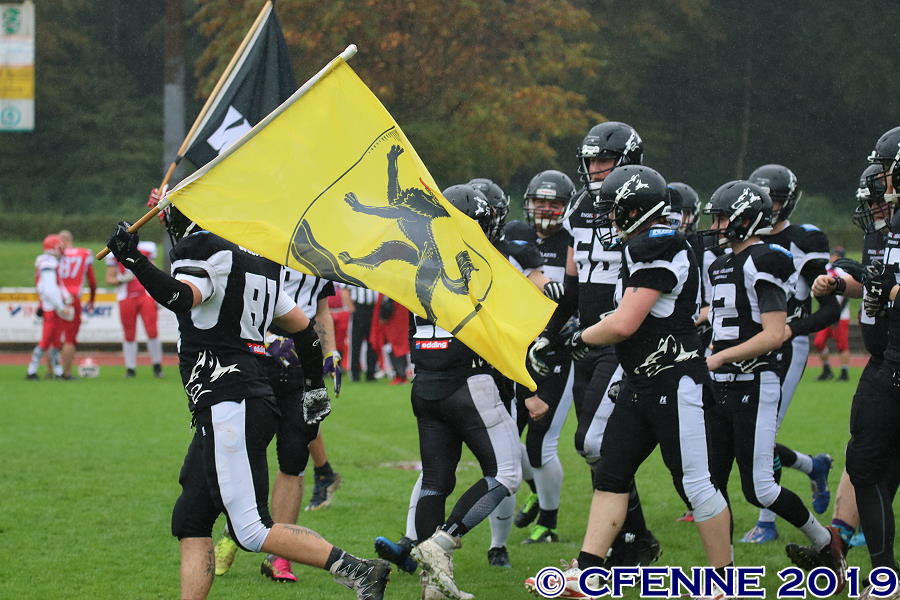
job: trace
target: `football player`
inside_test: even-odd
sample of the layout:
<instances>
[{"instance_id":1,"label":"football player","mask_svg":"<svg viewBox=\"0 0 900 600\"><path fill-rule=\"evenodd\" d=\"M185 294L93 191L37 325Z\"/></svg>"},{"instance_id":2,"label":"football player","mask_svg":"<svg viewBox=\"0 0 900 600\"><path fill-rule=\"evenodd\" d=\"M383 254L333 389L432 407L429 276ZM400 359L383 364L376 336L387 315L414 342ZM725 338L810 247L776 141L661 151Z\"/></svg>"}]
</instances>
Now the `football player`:
<instances>
[{"instance_id":1,"label":"football player","mask_svg":"<svg viewBox=\"0 0 900 600\"><path fill-rule=\"evenodd\" d=\"M572 360L567 350L561 346L556 350L545 354L538 367L540 372L535 371L532 363L531 373L539 387L534 394L522 385L516 385L517 419L520 432L526 428L524 478L534 490L527 498L515 521L516 527L525 527L537 518L537 522L523 543L558 542L557 522L563 476L563 470L558 455L558 439L572 403ZM576 190L570 178L560 171L548 170L537 174L530 180L524 195L524 211L530 234L543 258L542 273L549 281L542 286L548 296L557 300L563 295L566 263L572 236L562 227L564 213Z\"/></svg>"},{"instance_id":2,"label":"football player","mask_svg":"<svg viewBox=\"0 0 900 600\"><path fill-rule=\"evenodd\" d=\"M796 175L786 166L768 163L751 172L748 180L766 190L772 202L773 222L771 232L764 237L764 241L778 245L790 251L797 276L789 289L787 306L788 320L785 331L785 343L781 349L778 361L783 367L781 373L782 391L776 428L780 428L806 366L810 348L809 335L836 322L840 316L840 306L833 296L818 298L818 310L812 311L811 285L819 275L825 274L829 258L829 243L826 235L817 226L809 224L799 225L791 224L789 219L801 196ZM794 468L803 472L810 478L812 493L812 505L815 512L822 515L831 500L827 482L833 460L829 454L808 455L791 449L781 444L776 444L774 473L776 481L780 481L782 467ZM771 510L761 509L757 524L739 540L746 543L763 543L777 539L778 535L775 523L775 515Z\"/></svg>"},{"instance_id":3,"label":"football player","mask_svg":"<svg viewBox=\"0 0 900 600\"><path fill-rule=\"evenodd\" d=\"M58 234L65 248L59 264L59 272L60 282L66 289L73 300L74 317L71 321L64 323L61 334L62 340L62 364L63 372L62 379L72 379L72 367L74 359L78 332L80 328L82 308L81 303L82 290L85 277L88 282L90 295L87 307L88 312L92 312L95 299L97 286L93 265L93 254L90 249L74 247L72 234L67 230L62 230Z\"/></svg>"},{"instance_id":4,"label":"football player","mask_svg":"<svg viewBox=\"0 0 900 600\"><path fill-rule=\"evenodd\" d=\"M154 376L162 378L162 343L158 336L158 325L157 304L133 273L117 260L112 253L105 258L106 271L105 280L108 285L117 285L117 296L120 320L123 328L123 354L126 370L125 377L136 377L137 357L138 348L136 338L137 319L140 314L147 337L147 347L151 357ZM157 244L151 241L140 241L138 251L150 261L155 261L157 254Z\"/></svg>"},{"instance_id":5,"label":"football player","mask_svg":"<svg viewBox=\"0 0 900 600\"><path fill-rule=\"evenodd\" d=\"M39 307L43 314L42 337L33 350L31 359L27 368L26 379L39 380L37 373L41 360L45 353L49 354L52 373L54 377L61 378L63 374L59 348L62 326L74 319L74 311L71 297L60 281L58 272L59 260L64 251L64 244L58 235L50 234L43 239L43 252L35 259L35 280L39 301Z\"/></svg>"},{"instance_id":6,"label":"football player","mask_svg":"<svg viewBox=\"0 0 900 600\"><path fill-rule=\"evenodd\" d=\"M622 274L615 288L616 309L591 326L574 334L568 343L576 357L596 345L613 346L623 371L603 439L600 458L593 470L594 491L586 534L577 562L579 568L607 565L605 558L625 519L631 486L637 470L658 444L680 497L691 506L710 565L718 569L731 565L730 514L724 495L712 484L704 423L703 385L707 377L700 337L694 324L700 301L700 268L693 250L683 236L667 225L668 197L665 180L655 170L637 164L615 168L604 180L598 195L601 207L609 207L616 234L623 242Z\"/></svg>"},{"instance_id":7,"label":"football player","mask_svg":"<svg viewBox=\"0 0 900 600\"><path fill-rule=\"evenodd\" d=\"M173 509L172 532L181 542L181 593L183 598L206 598L211 585L215 568L211 532L216 519L223 511L239 546L249 551L260 551L329 570L337 582L354 590L359 599L382 599L390 569L385 561L359 559L330 544L317 533L294 524L273 523L268 510L268 477L266 449L281 420L270 382L271 359L266 355L264 335L273 323L291 335L303 364L315 364L322 355L307 352L318 345L308 319L281 287L281 267L208 232L200 230L172 205L165 209L166 226L176 243L172 251L172 276L161 271L138 249L138 235L127 231L128 223L120 223L107 244L118 260L130 270L154 298L177 315L180 335L179 365L195 430L179 479L183 490ZM327 414L327 394L304 394L302 411L307 424L315 424ZM308 389L325 389L321 380L309 382Z\"/></svg>"},{"instance_id":8,"label":"football player","mask_svg":"<svg viewBox=\"0 0 900 600\"><path fill-rule=\"evenodd\" d=\"M681 182L672 182L667 184L668 196L670 207L670 213L668 217L668 222L673 228L689 237L696 232L696 219L700 204L700 198L696 191L690 186Z\"/></svg>"},{"instance_id":9,"label":"football player","mask_svg":"<svg viewBox=\"0 0 900 600\"><path fill-rule=\"evenodd\" d=\"M852 261L838 261L838 266L850 274L840 278L819 277L812 290L815 295L841 293L854 297L863 296L863 308L869 318L877 318L884 312L883 323L887 323L887 336L883 328L874 332L872 350L881 350L880 355L873 354L861 376L851 409L850 438L846 453L846 470L853 485L860 522L865 534L872 566L899 570L893 551L895 531L892 503L900 481L900 450L896 433L900 426L900 406L897 402L900 377L900 308L895 300L897 289L897 273L900 266L900 219L897 204L900 198L900 126L884 132L868 159L875 167L867 176L868 197L861 200L853 219L868 232L886 231L883 261L875 261L866 268L852 269ZM795 562L803 566L809 565L807 549L798 547ZM860 597L873 598L871 586ZM883 200L879 200L880 188L884 188ZM863 328L864 339L871 334Z\"/></svg>"},{"instance_id":10,"label":"football player","mask_svg":"<svg viewBox=\"0 0 900 600\"><path fill-rule=\"evenodd\" d=\"M713 382L713 403L706 413L714 480L725 492L733 462L737 462L744 497L754 506L769 509L803 531L826 566L833 570L838 580L838 592L844 587L846 569L838 533L820 525L795 493L779 485L774 476L773 465L781 386L777 355L784 342L788 297L795 271L790 252L775 244L763 243L760 236L771 231L772 202L763 187L740 179L719 186L703 211L714 218L708 234L733 251L716 258L708 272L712 283L710 319L713 329L713 353L706 358Z\"/></svg>"},{"instance_id":11,"label":"football player","mask_svg":"<svg viewBox=\"0 0 900 600\"><path fill-rule=\"evenodd\" d=\"M490 366L451 334L421 317L412 316L411 351L416 374L412 388L412 405L418 423L422 470L422 480L415 508L415 530L422 541L410 553L422 568L423 599L429 600L441 598L464 599L473 597L460 590L454 579L452 554L460 545L460 538L488 516L504 498L515 493L522 478L517 431L514 421L502 402ZM451 186L443 192L446 199L468 216L478 221L484 231L489 231L491 213L485 196L469 184ZM463 443L471 450L481 466L483 477L465 491L453 507L449 517L445 519L445 504L456 483L455 471L459 461Z\"/></svg>"},{"instance_id":12,"label":"football player","mask_svg":"<svg viewBox=\"0 0 900 600\"><path fill-rule=\"evenodd\" d=\"M602 315L614 309L613 295L619 277L622 249L605 247L602 238L611 238L612 232L607 210L597 206L595 200L603 181L615 167L642 163L643 147L641 138L631 126L620 122L605 122L590 128L578 149L579 173L583 186L575 195L566 212L563 224L572 237L567 258L565 292L559 302L561 308L553 318L564 321L577 310L581 327L587 327L599 321ZM598 461L604 429L613 406L608 396L609 386L622 377L613 346L601 345L590 349L586 356L574 361L573 398L577 420L575 440L576 449L590 465ZM632 486L626 521L612 551L616 563L622 565L648 565L657 559L661 550L658 542L647 527L636 487ZM551 329L558 330L555 322L551 319Z\"/></svg>"},{"instance_id":13,"label":"football player","mask_svg":"<svg viewBox=\"0 0 900 600\"><path fill-rule=\"evenodd\" d=\"M340 391L340 356L334 347L334 330L327 298L335 293L332 282L308 275L287 267L282 267L282 284L284 292L293 300L311 322L318 336L307 336L305 341L313 346L298 351L288 333L274 326L271 331L276 337L267 346L267 353L275 359L272 365L271 384L281 417L276 432L276 454L279 467L272 487L271 502L271 514L273 521L281 523L296 523L303 495L305 470L316 440L321 441L318 423L309 424L304 421L302 407L304 394L325 394L324 388L314 388L313 383L322 380L323 372L335 376L335 390ZM340 476L333 472L326 460L323 465L315 467L315 485L313 499L318 501L317 505L330 503L331 497L341 482ZM267 553L260 567L260 573L276 582L296 582L289 559ZM228 529L215 547L216 575L225 575L232 566L238 547ZM311 358L313 364L300 364L300 355Z\"/></svg>"}]
</instances>

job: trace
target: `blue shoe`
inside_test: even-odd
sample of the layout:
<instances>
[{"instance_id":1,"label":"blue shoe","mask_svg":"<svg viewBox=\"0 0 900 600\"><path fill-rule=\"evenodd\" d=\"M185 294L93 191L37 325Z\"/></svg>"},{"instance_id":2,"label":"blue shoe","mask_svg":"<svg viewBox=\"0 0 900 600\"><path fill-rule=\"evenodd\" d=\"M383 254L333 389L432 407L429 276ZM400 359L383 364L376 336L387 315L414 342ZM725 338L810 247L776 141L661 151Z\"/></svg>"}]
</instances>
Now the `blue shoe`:
<instances>
[{"instance_id":1,"label":"blue shoe","mask_svg":"<svg viewBox=\"0 0 900 600\"><path fill-rule=\"evenodd\" d=\"M812 471L809 475L811 482L813 510L818 514L823 514L827 509L830 502L830 493L828 487L828 476L832 467L833 460L831 456L827 454L819 454L811 458L813 462L813 467Z\"/></svg>"},{"instance_id":2,"label":"blue shoe","mask_svg":"<svg viewBox=\"0 0 900 600\"><path fill-rule=\"evenodd\" d=\"M762 522L760 521L738 541L742 543L749 543L760 544L776 540L779 536L774 522Z\"/></svg>"},{"instance_id":3,"label":"blue shoe","mask_svg":"<svg viewBox=\"0 0 900 600\"><path fill-rule=\"evenodd\" d=\"M385 537L379 535L374 542L376 553L383 559L395 564L402 570L408 573L414 573L418 565L417 561L410 556L413 545L412 541L405 537L401 538L397 543Z\"/></svg>"},{"instance_id":4,"label":"blue shoe","mask_svg":"<svg viewBox=\"0 0 900 600\"><path fill-rule=\"evenodd\" d=\"M864 546L867 544L864 532L860 529L851 537L848 543L849 547L855 547Z\"/></svg>"}]
</instances>

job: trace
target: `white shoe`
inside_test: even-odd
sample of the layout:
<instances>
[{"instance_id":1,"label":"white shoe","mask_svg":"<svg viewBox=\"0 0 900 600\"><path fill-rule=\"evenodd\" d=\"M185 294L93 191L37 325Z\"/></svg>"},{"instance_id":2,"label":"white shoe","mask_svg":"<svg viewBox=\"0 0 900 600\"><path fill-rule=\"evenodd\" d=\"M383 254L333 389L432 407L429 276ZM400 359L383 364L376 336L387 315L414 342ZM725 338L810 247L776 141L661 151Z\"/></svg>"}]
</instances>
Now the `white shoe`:
<instances>
[{"instance_id":1,"label":"white shoe","mask_svg":"<svg viewBox=\"0 0 900 600\"><path fill-rule=\"evenodd\" d=\"M562 560L562 568L565 579L565 588L556 598L575 599L593 598L581 590L579 583L582 571L577 565L577 560L572 559L571 563ZM526 590L537 596L545 597L538 592L536 583L534 577L528 577L524 583ZM599 575L592 575L587 578L586 583L588 587L596 590L601 588L601 583Z\"/></svg>"},{"instance_id":2,"label":"white shoe","mask_svg":"<svg viewBox=\"0 0 900 600\"><path fill-rule=\"evenodd\" d=\"M871 583L859 596L858 600L897 600L900 596L900 590L895 590L893 594L886 596L877 596L873 595L874 587Z\"/></svg>"},{"instance_id":3,"label":"white shoe","mask_svg":"<svg viewBox=\"0 0 900 600\"><path fill-rule=\"evenodd\" d=\"M433 536L417 545L410 554L429 576L429 585L434 587L450 600L472 600L475 596L459 589L454 579L453 570L452 551L461 546L459 539L454 537L442 530L437 530ZM426 590L423 586L423 598Z\"/></svg>"}]
</instances>

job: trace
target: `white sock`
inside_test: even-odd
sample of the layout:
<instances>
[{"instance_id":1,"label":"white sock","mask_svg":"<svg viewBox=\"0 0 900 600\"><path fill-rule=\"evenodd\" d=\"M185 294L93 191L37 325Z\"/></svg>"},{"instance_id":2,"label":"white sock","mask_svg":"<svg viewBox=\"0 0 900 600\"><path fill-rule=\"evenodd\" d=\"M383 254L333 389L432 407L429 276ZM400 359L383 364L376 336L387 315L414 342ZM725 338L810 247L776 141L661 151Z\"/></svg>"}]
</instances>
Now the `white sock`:
<instances>
[{"instance_id":1,"label":"white sock","mask_svg":"<svg viewBox=\"0 0 900 600\"><path fill-rule=\"evenodd\" d=\"M758 521L766 523L775 523L777 515L769 509L764 508L760 509Z\"/></svg>"},{"instance_id":2,"label":"white sock","mask_svg":"<svg viewBox=\"0 0 900 600\"><path fill-rule=\"evenodd\" d=\"M809 539L813 548L817 550L820 550L829 544L831 540L831 535L828 529L820 524L810 512L807 523L800 528Z\"/></svg>"},{"instance_id":3,"label":"white sock","mask_svg":"<svg viewBox=\"0 0 900 600\"><path fill-rule=\"evenodd\" d=\"M406 537L410 539L410 540L419 541L416 526L415 520L417 503L420 495L423 477L421 472L412 489L409 501L409 505L406 526Z\"/></svg>"},{"instance_id":4,"label":"white sock","mask_svg":"<svg viewBox=\"0 0 900 600\"><path fill-rule=\"evenodd\" d=\"M49 358L52 369L54 376L58 377L62 376L63 372L61 361L60 352L59 348L49 348Z\"/></svg>"},{"instance_id":5,"label":"white sock","mask_svg":"<svg viewBox=\"0 0 900 600\"><path fill-rule=\"evenodd\" d=\"M491 531L491 548L500 547L505 546L512 528L513 522L513 517L516 506L516 499L514 495L509 495L503 499L489 515L489 519Z\"/></svg>"},{"instance_id":6,"label":"white sock","mask_svg":"<svg viewBox=\"0 0 900 600\"><path fill-rule=\"evenodd\" d=\"M529 461L526 448L524 444L520 443L520 459L523 476L523 481L529 481L534 479L533 471Z\"/></svg>"},{"instance_id":7,"label":"white sock","mask_svg":"<svg viewBox=\"0 0 900 600\"><path fill-rule=\"evenodd\" d=\"M801 471L808 475L812 474L813 466L813 461L811 456L795 451L797 458L796 462L790 468L796 469Z\"/></svg>"},{"instance_id":8,"label":"white sock","mask_svg":"<svg viewBox=\"0 0 900 600\"><path fill-rule=\"evenodd\" d=\"M147 344L149 353L151 357L151 360L154 365L161 364L162 360L162 343L159 337L152 339L148 339Z\"/></svg>"},{"instance_id":9,"label":"white sock","mask_svg":"<svg viewBox=\"0 0 900 600\"><path fill-rule=\"evenodd\" d=\"M27 374L32 375L37 373L40 363L41 359L43 358L44 352L39 346L35 346L33 350L32 356L27 369Z\"/></svg>"},{"instance_id":10,"label":"white sock","mask_svg":"<svg viewBox=\"0 0 900 600\"><path fill-rule=\"evenodd\" d=\"M137 341L123 341L122 346L123 348L124 362L127 369L136 369L137 353Z\"/></svg>"},{"instance_id":11,"label":"white sock","mask_svg":"<svg viewBox=\"0 0 900 600\"><path fill-rule=\"evenodd\" d=\"M541 467L533 469L535 485L536 485L540 509L545 510L558 510L560 502L561 488L563 481L563 469L558 456L554 456L553 459Z\"/></svg>"}]
</instances>

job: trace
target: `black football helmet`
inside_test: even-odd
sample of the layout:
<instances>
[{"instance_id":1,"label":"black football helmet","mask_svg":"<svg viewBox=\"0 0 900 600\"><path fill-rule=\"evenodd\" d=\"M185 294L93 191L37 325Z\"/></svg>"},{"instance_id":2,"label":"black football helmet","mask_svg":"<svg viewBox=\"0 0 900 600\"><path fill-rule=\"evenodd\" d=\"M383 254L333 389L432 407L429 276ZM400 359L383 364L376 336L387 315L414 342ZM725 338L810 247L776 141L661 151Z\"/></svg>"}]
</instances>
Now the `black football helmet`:
<instances>
[{"instance_id":1,"label":"black football helmet","mask_svg":"<svg viewBox=\"0 0 900 600\"><path fill-rule=\"evenodd\" d=\"M869 234L882 230L889 225L894 206L885 201L886 184L883 174L883 167L879 164L870 164L861 174L856 194L857 204L852 219L853 223L862 229L864 233Z\"/></svg>"},{"instance_id":2,"label":"black football helmet","mask_svg":"<svg viewBox=\"0 0 900 600\"><path fill-rule=\"evenodd\" d=\"M773 223L777 223L788 219L795 208L802 194L798 189L797 177L789 168L776 164L768 164L755 169L747 180L759 186L768 192L769 197L772 202L780 202L780 209L773 214Z\"/></svg>"},{"instance_id":3,"label":"black football helmet","mask_svg":"<svg viewBox=\"0 0 900 600\"><path fill-rule=\"evenodd\" d=\"M509 198L500 186L491 180L486 178L476 178L468 182L469 185L482 192L486 198L491 208L492 214L492 221L490 229L487 233L488 237L491 241L498 239L503 229L504 224L508 214Z\"/></svg>"},{"instance_id":4,"label":"black football helmet","mask_svg":"<svg viewBox=\"0 0 900 600\"><path fill-rule=\"evenodd\" d=\"M705 230L699 233L717 238L719 245L723 246L733 242L743 241L755 235L763 235L771 232L772 216L772 202L766 190L755 184L745 180L735 180L720 186L713 194L703 210L704 214L716 216L725 215L728 219L728 225L723 229L713 229Z\"/></svg>"},{"instance_id":5,"label":"black football helmet","mask_svg":"<svg viewBox=\"0 0 900 600\"><path fill-rule=\"evenodd\" d=\"M169 204L162 210L163 220L167 232L173 247L184 237L189 233L197 229L197 225L185 215L173 204Z\"/></svg>"},{"instance_id":6,"label":"black football helmet","mask_svg":"<svg viewBox=\"0 0 900 600\"><path fill-rule=\"evenodd\" d=\"M575 193L575 187L572 181L566 174L556 170L546 170L534 176L529 183L524 194L524 213L527 222L542 233L548 235L556 232L562 226L565 210ZM544 206L539 208L535 205L536 201L541 201ZM551 207L546 206L551 203Z\"/></svg>"},{"instance_id":7,"label":"black football helmet","mask_svg":"<svg viewBox=\"0 0 900 600\"><path fill-rule=\"evenodd\" d=\"M606 177L599 191L598 200L604 204L611 204L611 221L618 231L616 235L621 239L626 239L639 230L642 225L668 215L669 211L669 198L666 183L662 176L652 168L640 165L626 165L615 169ZM608 238L604 243L608 248L612 240Z\"/></svg>"},{"instance_id":8,"label":"black football helmet","mask_svg":"<svg viewBox=\"0 0 900 600\"><path fill-rule=\"evenodd\" d=\"M885 179L890 176L894 192L885 194L885 201L891 204L896 204L900 199L900 126L887 130L877 141L874 149L868 158L869 162L881 166L881 172L877 175L869 176L873 179Z\"/></svg>"},{"instance_id":9,"label":"black football helmet","mask_svg":"<svg viewBox=\"0 0 900 600\"><path fill-rule=\"evenodd\" d=\"M669 221L672 227L684 233L688 233L693 232L696 222L696 216L700 208L700 198L696 191L690 186L681 182L672 182L667 185L668 195L670 208Z\"/></svg>"},{"instance_id":10,"label":"black football helmet","mask_svg":"<svg viewBox=\"0 0 900 600\"><path fill-rule=\"evenodd\" d=\"M477 222L486 235L490 230L492 222L492 213L490 205L485 195L470 184L459 184L447 188L442 192L445 198L456 208L464 214Z\"/></svg>"},{"instance_id":11,"label":"black football helmet","mask_svg":"<svg viewBox=\"0 0 900 600\"><path fill-rule=\"evenodd\" d=\"M596 195L600 188L601 182L591 180L590 163L591 158L607 158L616 159L613 167L603 172L608 174L614 168L626 165L641 165L643 156L643 146L641 138L635 129L625 123L610 121L593 126L583 139L577 153L577 157L579 161L578 174L589 191Z\"/></svg>"}]
</instances>

